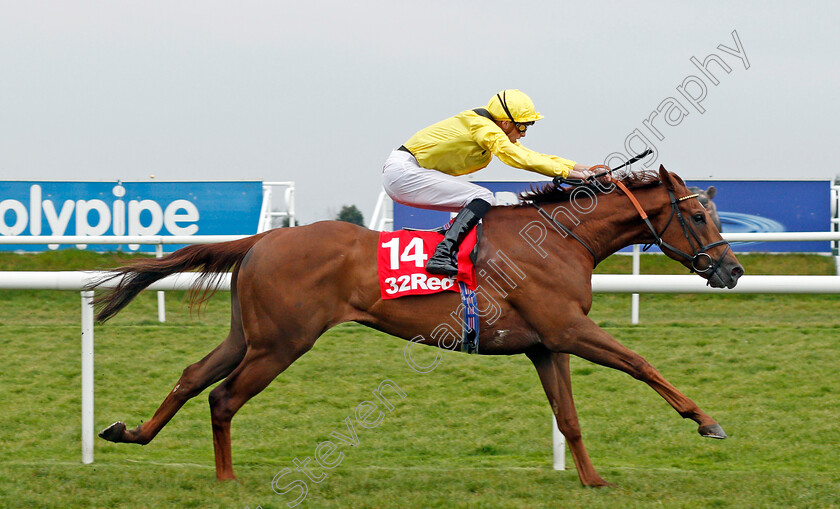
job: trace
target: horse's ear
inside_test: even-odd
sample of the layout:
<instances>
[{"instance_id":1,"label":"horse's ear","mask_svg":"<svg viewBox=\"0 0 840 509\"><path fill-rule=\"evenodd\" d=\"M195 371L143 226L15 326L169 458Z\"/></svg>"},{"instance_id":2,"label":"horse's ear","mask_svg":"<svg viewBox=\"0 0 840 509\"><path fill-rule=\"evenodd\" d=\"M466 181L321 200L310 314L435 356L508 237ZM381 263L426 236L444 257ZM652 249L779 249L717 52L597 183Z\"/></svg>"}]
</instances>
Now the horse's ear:
<instances>
[{"instance_id":1,"label":"horse's ear","mask_svg":"<svg viewBox=\"0 0 840 509\"><path fill-rule=\"evenodd\" d=\"M681 187L686 187L684 182L678 175L669 172L665 169L663 165L660 165L659 170L660 177L661 181L665 184L666 188L672 191L676 191L678 186Z\"/></svg>"},{"instance_id":2,"label":"horse's ear","mask_svg":"<svg viewBox=\"0 0 840 509\"><path fill-rule=\"evenodd\" d=\"M663 184L665 184L667 189L673 190L673 183L671 179L671 174L665 169L664 165L660 164L659 170L660 180Z\"/></svg>"},{"instance_id":3,"label":"horse's ear","mask_svg":"<svg viewBox=\"0 0 840 509\"><path fill-rule=\"evenodd\" d=\"M706 193L709 199L713 199L716 194L716 187L714 186L710 186L706 191Z\"/></svg>"}]
</instances>

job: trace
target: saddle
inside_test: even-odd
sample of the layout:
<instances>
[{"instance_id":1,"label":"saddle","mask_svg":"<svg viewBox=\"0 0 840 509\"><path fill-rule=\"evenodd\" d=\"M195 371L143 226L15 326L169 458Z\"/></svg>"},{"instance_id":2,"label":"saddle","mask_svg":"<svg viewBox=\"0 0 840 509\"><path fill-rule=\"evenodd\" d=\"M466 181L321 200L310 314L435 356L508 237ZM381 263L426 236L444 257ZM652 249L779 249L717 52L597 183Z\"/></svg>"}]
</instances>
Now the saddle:
<instances>
[{"instance_id":1,"label":"saddle","mask_svg":"<svg viewBox=\"0 0 840 509\"><path fill-rule=\"evenodd\" d=\"M454 278L428 273L425 269L426 262L442 239L448 225L431 230L406 229L393 232L380 232L377 257L381 299L392 299L412 295L425 295L448 291L460 292L462 303L458 310L461 315L462 338L461 351L468 353L478 353L479 317L475 290L477 285L474 264L480 235L481 225L479 224L468 233L459 246L458 256L458 273Z\"/></svg>"}]
</instances>

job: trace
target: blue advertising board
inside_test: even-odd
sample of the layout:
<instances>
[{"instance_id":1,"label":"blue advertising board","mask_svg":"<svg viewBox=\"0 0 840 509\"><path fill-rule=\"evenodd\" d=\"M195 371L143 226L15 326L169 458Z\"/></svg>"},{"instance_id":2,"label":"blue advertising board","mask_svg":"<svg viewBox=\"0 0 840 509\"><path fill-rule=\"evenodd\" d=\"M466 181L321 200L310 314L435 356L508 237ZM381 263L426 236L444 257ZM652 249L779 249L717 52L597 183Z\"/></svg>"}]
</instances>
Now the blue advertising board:
<instances>
[{"instance_id":1,"label":"blue advertising board","mask_svg":"<svg viewBox=\"0 0 840 509\"><path fill-rule=\"evenodd\" d=\"M714 199L722 224L722 231L732 233L794 231L830 232L830 181L686 181L687 186L696 186L705 189L714 185L717 191ZM449 221L450 213L412 208L394 203L394 228L434 228ZM831 252L829 242L732 242L733 249L740 252L750 251L767 252ZM542 186L546 182L479 182L474 183L492 190L500 204L515 203L518 193Z\"/></svg>"},{"instance_id":2,"label":"blue advertising board","mask_svg":"<svg viewBox=\"0 0 840 509\"><path fill-rule=\"evenodd\" d=\"M118 235L231 235L256 233L262 198L262 183L257 181L189 182L67 182L45 181L0 181L0 236L59 235L107 236ZM124 250L154 251L154 246L130 246L100 245L89 248L97 251ZM44 246L0 244L0 250L42 251ZM164 249L170 251L181 246L165 244Z\"/></svg>"}]
</instances>

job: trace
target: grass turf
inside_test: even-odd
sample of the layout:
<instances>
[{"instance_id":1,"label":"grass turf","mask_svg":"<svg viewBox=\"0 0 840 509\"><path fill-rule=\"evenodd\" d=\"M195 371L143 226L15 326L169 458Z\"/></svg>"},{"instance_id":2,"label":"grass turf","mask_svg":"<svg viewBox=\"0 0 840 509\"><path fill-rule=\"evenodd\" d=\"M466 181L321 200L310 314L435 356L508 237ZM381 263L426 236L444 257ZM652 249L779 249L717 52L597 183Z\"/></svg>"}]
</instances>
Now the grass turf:
<instances>
[{"instance_id":1,"label":"grass turf","mask_svg":"<svg viewBox=\"0 0 840 509\"><path fill-rule=\"evenodd\" d=\"M384 379L395 381L407 397L391 397L394 407L374 429L356 426L358 446L338 445L343 461L334 469L311 468L325 479L316 484L297 472L282 479L305 479L309 490L301 507L840 507L840 470L834 445L840 441L837 374L839 321L837 297L800 295L642 296L642 325L629 326L629 297L598 295L591 316L627 346L645 356L667 378L721 423L731 437L723 442L700 438L693 422L683 420L648 387L624 374L577 359L572 360L572 378L585 441L598 472L618 488L581 489L567 453L570 471L556 472L550 468L550 413L537 376L525 357L476 357L447 352L433 372L421 375L407 366L402 353L406 343L354 324L337 327L239 412L233 422L233 455L239 482L216 483L206 393L188 403L152 443L144 447L96 441L96 463L80 465L79 295L72 292L0 292L0 351L5 359L3 425L0 429L0 507L285 507L298 493L276 494L271 481L281 470L314 455L315 447L335 432L348 433L345 421ZM226 335L229 309L225 294L217 295L200 317L190 316L179 294L168 294L167 324L157 324L154 293L147 293L96 333L96 429L120 418L133 427L150 416L185 367L213 348ZM1 270L55 270L114 266L110 256L59 252L33 256L0 255ZM830 257L741 256L749 273L832 273ZM685 271L660 256L643 257L644 272ZM627 259L613 256L600 271L623 272ZM414 350L418 364L433 357L433 349Z\"/></svg>"}]
</instances>

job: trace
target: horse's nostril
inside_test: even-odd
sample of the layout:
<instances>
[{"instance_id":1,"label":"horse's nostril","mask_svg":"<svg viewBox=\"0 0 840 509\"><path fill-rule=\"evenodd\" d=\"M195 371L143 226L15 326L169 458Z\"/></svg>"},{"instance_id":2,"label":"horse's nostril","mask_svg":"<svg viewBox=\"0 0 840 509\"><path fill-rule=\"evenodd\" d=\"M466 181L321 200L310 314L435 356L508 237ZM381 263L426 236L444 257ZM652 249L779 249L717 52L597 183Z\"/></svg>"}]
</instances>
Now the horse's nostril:
<instances>
[{"instance_id":1,"label":"horse's nostril","mask_svg":"<svg viewBox=\"0 0 840 509\"><path fill-rule=\"evenodd\" d=\"M733 278L739 278L743 275L744 271L743 267L739 266L737 266L732 269L731 274Z\"/></svg>"}]
</instances>

